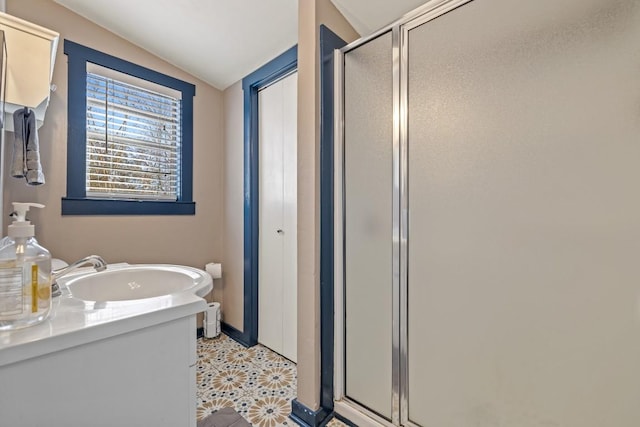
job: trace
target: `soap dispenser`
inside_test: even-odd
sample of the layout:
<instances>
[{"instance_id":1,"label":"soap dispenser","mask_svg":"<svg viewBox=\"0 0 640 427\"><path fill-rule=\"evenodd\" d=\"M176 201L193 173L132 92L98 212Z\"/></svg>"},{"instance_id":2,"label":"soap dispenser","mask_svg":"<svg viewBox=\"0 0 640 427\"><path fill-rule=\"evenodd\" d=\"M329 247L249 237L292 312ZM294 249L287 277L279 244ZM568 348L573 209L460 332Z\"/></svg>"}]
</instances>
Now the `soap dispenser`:
<instances>
[{"instance_id":1,"label":"soap dispenser","mask_svg":"<svg viewBox=\"0 0 640 427\"><path fill-rule=\"evenodd\" d=\"M8 226L8 236L0 241L0 307L0 331L16 329L36 324L46 319L51 309L51 255L47 250L39 245L35 238L35 227L25 218L30 207L44 208L44 205L33 203L20 203L14 202L14 222Z\"/></svg>"}]
</instances>

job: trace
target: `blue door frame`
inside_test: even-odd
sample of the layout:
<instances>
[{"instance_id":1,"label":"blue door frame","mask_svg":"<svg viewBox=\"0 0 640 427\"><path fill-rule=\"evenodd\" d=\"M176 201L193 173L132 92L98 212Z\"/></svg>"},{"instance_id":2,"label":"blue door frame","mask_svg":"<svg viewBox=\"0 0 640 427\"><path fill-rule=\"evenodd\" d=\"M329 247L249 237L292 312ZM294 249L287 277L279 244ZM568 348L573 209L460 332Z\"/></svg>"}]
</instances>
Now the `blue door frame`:
<instances>
[{"instance_id":1,"label":"blue door frame","mask_svg":"<svg viewBox=\"0 0 640 427\"><path fill-rule=\"evenodd\" d=\"M321 206L320 231L320 285L321 373L320 408L313 411L295 399L292 402L291 418L303 426L322 426L333 416L334 326L334 238L334 187L334 92L333 51L348 44L325 26L320 25L321 88L320 93L321 128L320 143L320 202ZM245 346L257 345L258 327L258 278L259 188L258 91L297 69L297 45L290 49L243 79L244 103L244 303L243 332L223 323L223 331L228 335Z\"/></svg>"},{"instance_id":2,"label":"blue door frame","mask_svg":"<svg viewBox=\"0 0 640 427\"><path fill-rule=\"evenodd\" d=\"M235 340L248 347L256 345L258 336L258 256L259 216L259 139L258 94L259 90L271 84L297 69L297 46L294 46L244 78L242 82L244 97L244 301L243 328L242 332L226 324L222 325L224 332Z\"/></svg>"}]
</instances>

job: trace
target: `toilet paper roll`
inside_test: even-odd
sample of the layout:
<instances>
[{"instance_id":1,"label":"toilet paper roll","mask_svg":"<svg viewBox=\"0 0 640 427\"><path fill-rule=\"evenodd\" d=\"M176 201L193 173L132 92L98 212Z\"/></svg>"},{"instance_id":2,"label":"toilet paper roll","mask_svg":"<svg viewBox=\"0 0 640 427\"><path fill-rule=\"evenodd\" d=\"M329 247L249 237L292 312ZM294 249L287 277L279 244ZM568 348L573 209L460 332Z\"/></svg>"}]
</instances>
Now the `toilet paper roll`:
<instances>
[{"instance_id":1,"label":"toilet paper roll","mask_svg":"<svg viewBox=\"0 0 640 427\"><path fill-rule=\"evenodd\" d=\"M207 263L205 267L206 272L210 274L213 279L218 279L222 277L222 268L220 263Z\"/></svg>"}]
</instances>

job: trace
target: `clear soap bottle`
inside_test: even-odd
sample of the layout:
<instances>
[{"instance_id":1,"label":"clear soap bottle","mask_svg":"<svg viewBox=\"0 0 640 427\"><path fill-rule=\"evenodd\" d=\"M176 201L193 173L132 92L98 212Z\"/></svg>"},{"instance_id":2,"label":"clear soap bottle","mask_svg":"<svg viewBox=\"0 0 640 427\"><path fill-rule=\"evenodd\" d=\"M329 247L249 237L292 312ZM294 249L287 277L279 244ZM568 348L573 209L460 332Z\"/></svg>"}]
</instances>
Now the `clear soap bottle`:
<instances>
[{"instance_id":1,"label":"clear soap bottle","mask_svg":"<svg viewBox=\"0 0 640 427\"><path fill-rule=\"evenodd\" d=\"M44 208L44 205L33 203L14 203L15 218L13 223L8 226L8 236L1 240L0 255L0 331L18 329L36 324L46 319L51 309L51 255L46 249L39 245L34 236L35 228L25 217L30 207Z\"/></svg>"}]
</instances>

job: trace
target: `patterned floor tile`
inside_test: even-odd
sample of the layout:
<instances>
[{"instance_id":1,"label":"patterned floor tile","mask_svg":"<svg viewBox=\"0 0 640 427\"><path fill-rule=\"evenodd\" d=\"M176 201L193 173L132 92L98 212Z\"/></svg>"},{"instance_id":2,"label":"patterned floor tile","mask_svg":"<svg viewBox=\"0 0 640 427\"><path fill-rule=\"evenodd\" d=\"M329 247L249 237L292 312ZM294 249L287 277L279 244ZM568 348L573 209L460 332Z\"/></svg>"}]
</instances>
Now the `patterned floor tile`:
<instances>
[{"instance_id":1,"label":"patterned floor tile","mask_svg":"<svg viewBox=\"0 0 640 427\"><path fill-rule=\"evenodd\" d=\"M241 386L249 393L255 394L257 389L261 387L259 380L259 378L262 374L262 370L252 365L247 371L248 378L246 382Z\"/></svg>"},{"instance_id":2,"label":"patterned floor tile","mask_svg":"<svg viewBox=\"0 0 640 427\"><path fill-rule=\"evenodd\" d=\"M262 348L257 350L259 356L252 362L260 367L269 368L278 366L287 367L291 367L295 368L295 364L289 360L278 354L262 346L258 346Z\"/></svg>"},{"instance_id":3,"label":"patterned floor tile","mask_svg":"<svg viewBox=\"0 0 640 427\"><path fill-rule=\"evenodd\" d=\"M226 362L226 355L228 350L224 349L204 349L198 356L198 362L202 365L209 365L214 368L219 367Z\"/></svg>"},{"instance_id":4,"label":"patterned floor tile","mask_svg":"<svg viewBox=\"0 0 640 427\"><path fill-rule=\"evenodd\" d=\"M218 410L225 407L234 407L234 402L227 398L215 398L217 399L209 400L205 401L199 404L197 408L197 418L201 419Z\"/></svg>"},{"instance_id":5,"label":"patterned floor tile","mask_svg":"<svg viewBox=\"0 0 640 427\"><path fill-rule=\"evenodd\" d=\"M291 400L296 397L297 371L294 363L261 345L245 348L228 337L222 334L218 338L208 339L202 338L198 340L196 373L198 385L197 396L197 418L201 419L222 407L231 406L256 427L275 427L296 425L288 418L291 408Z\"/></svg>"},{"instance_id":6,"label":"patterned floor tile","mask_svg":"<svg viewBox=\"0 0 640 427\"><path fill-rule=\"evenodd\" d=\"M256 427L282 427L297 426L289 417L291 400L296 397L297 372L294 363L261 345L257 345L251 348L245 348L222 333L217 339L198 339L197 352L198 356L196 369L197 383L197 418L201 419L224 407L232 407L246 419ZM348 427L335 417L326 425L330 427Z\"/></svg>"},{"instance_id":7,"label":"patterned floor tile","mask_svg":"<svg viewBox=\"0 0 640 427\"><path fill-rule=\"evenodd\" d=\"M248 418L248 412L251 407L255 404L256 400L253 396L245 396L234 402L234 407L236 411L246 419Z\"/></svg>"},{"instance_id":8,"label":"patterned floor tile","mask_svg":"<svg viewBox=\"0 0 640 427\"><path fill-rule=\"evenodd\" d=\"M326 427L347 427L347 424L344 423L336 418L332 418L326 425Z\"/></svg>"},{"instance_id":9,"label":"patterned floor tile","mask_svg":"<svg viewBox=\"0 0 640 427\"><path fill-rule=\"evenodd\" d=\"M256 427L274 427L285 424L287 422L290 411L290 402L286 399L274 397L266 397L258 400L248 411L248 421Z\"/></svg>"},{"instance_id":10,"label":"patterned floor tile","mask_svg":"<svg viewBox=\"0 0 640 427\"><path fill-rule=\"evenodd\" d=\"M267 389L273 390L277 390L294 386L296 382L296 374L295 369L290 366L282 367L284 366L275 366L273 367L265 368L259 373L257 378L260 386Z\"/></svg>"},{"instance_id":11,"label":"patterned floor tile","mask_svg":"<svg viewBox=\"0 0 640 427\"><path fill-rule=\"evenodd\" d=\"M205 370L201 372L197 370L196 375L197 386L198 392L202 392L211 388L213 388L213 380L217 375L217 371L213 370Z\"/></svg>"},{"instance_id":12,"label":"patterned floor tile","mask_svg":"<svg viewBox=\"0 0 640 427\"><path fill-rule=\"evenodd\" d=\"M241 348L232 348L227 351L225 355L226 362L230 364L238 364L238 365L254 363L253 360L255 359L258 352L255 347L249 348L239 347Z\"/></svg>"}]
</instances>

